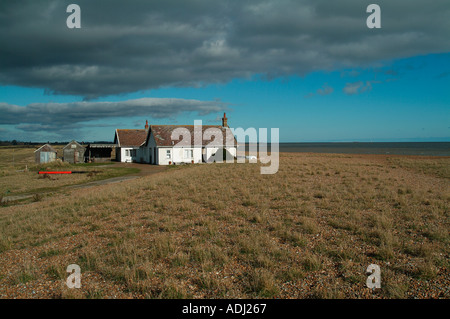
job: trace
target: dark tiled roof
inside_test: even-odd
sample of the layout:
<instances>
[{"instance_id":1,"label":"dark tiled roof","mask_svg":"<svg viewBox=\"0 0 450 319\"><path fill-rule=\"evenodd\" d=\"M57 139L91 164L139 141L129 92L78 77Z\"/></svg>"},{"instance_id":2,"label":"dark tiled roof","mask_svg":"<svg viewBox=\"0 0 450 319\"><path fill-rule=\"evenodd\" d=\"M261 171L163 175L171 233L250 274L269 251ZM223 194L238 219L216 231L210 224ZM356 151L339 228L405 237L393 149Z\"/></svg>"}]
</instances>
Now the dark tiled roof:
<instances>
[{"instance_id":1,"label":"dark tiled roof","mask_svg":"<svg viewBox=\"0 0 450 319\"><path fill-rule=\"evenodd\" d=\"M133 147L133 146L137 147L141 145L146 141L147 133L145 129L117 129L116 132L116 137L117 141L115 141L118 145L120 147L129 146Z\"/></svg>"},{"instance_id":2,"label":"dark tiled roof","mask_svg":"<svg viewBox=\"0 0 450 319\"><path fill-rule=\"evenodd\" d=\"M204 146L208 145L221 145L236 146L236 141L234 136L229 128L218 125L202 125L202 134L197 134L199 140L194 140L195 135L194 132L195 125L150 125L150 129L149 132L152 132L157 146L166 146L181 145L182 142L178 144L184 137L178 135L183 135L183 131L190 134L191 139L186 145L192 146L193 145L200 145ZM180 129L174 133L180 132L180 134L174 134L174 140L172 144L172 134L176 129ZM222 140L218 140L216 136L222 134Z\"/></svg>"}]
</instances>

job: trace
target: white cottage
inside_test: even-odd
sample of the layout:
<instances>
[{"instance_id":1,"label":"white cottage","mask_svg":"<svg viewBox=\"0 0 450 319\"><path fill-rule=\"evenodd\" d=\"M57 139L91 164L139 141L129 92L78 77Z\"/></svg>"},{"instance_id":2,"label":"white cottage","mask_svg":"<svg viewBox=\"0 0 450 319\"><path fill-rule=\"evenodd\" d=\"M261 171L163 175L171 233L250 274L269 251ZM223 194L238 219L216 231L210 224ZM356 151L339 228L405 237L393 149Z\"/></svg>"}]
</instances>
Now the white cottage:
<instances>
[{"instance_id":1,"label":"white cottage","mask_svg":"<svg viewBox=\"0 0 450 319\"><path fill-rule=\"evenodd\" d=\"M117 145L116 150L116 160L122 162L131 162L136 161L136 155L139 149L146 141L148 130L148 121L144 129L116 129L115 133L114 142Z\"/></svg>"},{"instance_id":2,"label":"white cottage","mask_svg":"<svg viewBox=\"0 0 450 319\"><path fill-rule=\"evenodd\" d=\"M218 125L154 125L146 126L147 136L144 143L132 154L132 161L160 165L165 165L187 163L221 162L227 159L235 159L237 152L237 142L227 123L226 113L222 119L222 126Z\"/></svg>"}]
</instances>

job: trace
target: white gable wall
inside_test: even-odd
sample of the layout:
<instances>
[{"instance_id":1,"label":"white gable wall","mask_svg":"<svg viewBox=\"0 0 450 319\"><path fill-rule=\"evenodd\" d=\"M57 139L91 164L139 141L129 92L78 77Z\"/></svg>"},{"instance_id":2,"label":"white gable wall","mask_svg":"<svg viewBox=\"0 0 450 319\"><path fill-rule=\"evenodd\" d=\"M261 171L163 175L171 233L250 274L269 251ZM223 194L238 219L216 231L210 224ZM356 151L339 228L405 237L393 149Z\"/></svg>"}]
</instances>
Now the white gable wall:
<instances>
[{"instance_id":1,"label":"white gable wall","mask_svg":"<svg viewBox=\"0 0 450 319\"><path fill-rule=\"evenodd\" d=\"M136 147L121 147L120 150L120 156L118 160L122 162L133 162L132 150L136 150L137 152L138 148Z\"/></svg>"}]
</instances>

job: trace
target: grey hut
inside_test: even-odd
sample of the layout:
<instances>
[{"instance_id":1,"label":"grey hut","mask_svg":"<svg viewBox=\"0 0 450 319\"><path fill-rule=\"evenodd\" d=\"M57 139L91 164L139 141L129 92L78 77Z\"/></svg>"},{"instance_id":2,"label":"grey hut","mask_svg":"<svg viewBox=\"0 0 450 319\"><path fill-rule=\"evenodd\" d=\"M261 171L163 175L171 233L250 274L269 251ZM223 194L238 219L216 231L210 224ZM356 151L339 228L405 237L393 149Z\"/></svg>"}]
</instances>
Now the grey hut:
<instances>
[{"instance_id":1,"label":"grey hut","mask_svg":"<svg viewBox=\"0 0 450 319\"><path fill-rule=\"evenodd\" d=\"M63 161L66 162L73 164L82 163L84 162L85 147L80 144L74 140L69 143L63 148Z\"/></svg>"},{"instance_id":2,"label":"grey hut","mask_svg":"<svg viewBox=\"0 0 450 319\"><path fill-rule=\"evenodd\" d=\"M35 155L35 162L40 164L52 162L56 160L56 156L57 152L52 146L48 144L44 144L44 145L40 147L36 150L34 151Z\"/></svg>"}]
</instances>

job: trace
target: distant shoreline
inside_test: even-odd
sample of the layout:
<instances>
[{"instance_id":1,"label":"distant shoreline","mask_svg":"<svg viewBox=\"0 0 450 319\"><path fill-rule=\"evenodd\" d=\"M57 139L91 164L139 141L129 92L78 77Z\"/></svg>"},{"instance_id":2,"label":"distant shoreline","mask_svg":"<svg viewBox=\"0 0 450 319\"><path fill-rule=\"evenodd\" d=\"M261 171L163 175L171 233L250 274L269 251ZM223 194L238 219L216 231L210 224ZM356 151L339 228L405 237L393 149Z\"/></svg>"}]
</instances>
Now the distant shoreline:
<instances>
[{"instance_id":1,"label":"distant shoreline","mask_svg":"<svg viewBox=\"0 0 450 319\"><path fill-rule=\"evenodd\" d=\"M405 155L428 156L450 156L450 142L298 142L284 142L279 144L279 152L307 153L321 153L344 154L392 155ZM16 145L0 145L0 148L8 148L12 149L17 148L36 148L44 143L29 142L26 144L22 144ZM248 151L248 143L239 143L240 150L244 145ZM270 142L267 146L268 151L271 151ZM50 144L57 145L64 145L64 143L55 143Z\"/></svg>"},{"instance_id":2,"label":"distant shoreline","mask_svg":"<svg viewBox=\"0 0 450 319\"><path fill-rule=\"evenodd\" d=\"M279 143L279 152L310 153L325 153L348 154L360 154L383 155L408 155L431 156L450 156L450 142L319 142L305 142L301 143ZM271 149L270 144L267 145L268 151ZM247 150L249 143L245 143ZM240 144L240 148L244 146L244 144Z\"/></svg>"}]
</instances>

